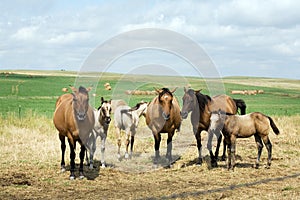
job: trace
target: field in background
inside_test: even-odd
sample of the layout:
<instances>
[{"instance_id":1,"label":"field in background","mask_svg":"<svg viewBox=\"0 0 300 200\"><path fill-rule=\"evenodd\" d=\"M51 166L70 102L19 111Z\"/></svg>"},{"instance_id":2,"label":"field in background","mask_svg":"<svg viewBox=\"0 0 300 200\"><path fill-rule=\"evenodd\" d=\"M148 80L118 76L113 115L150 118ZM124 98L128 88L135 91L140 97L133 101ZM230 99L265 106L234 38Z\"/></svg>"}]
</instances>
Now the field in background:
<instances>
[{"instance_id":1,"label":"field in background","mask_svg":"<svg viewBox=\"0 0 300 200\"><path fill-rule=\"evenodd\" d=\"M14 73L7 76L0 72L1 89L0 94L0 113L0 149L1 153L0 166L0 184L2 188L0 192L0 199L122 199L126 198L139 199L158 199L162 198L203 199L298 199L300 195L299 150L300 114L300 81L293 80L235 77L223 79L227 94L232 90L240 90L263 89L265 93L254 96L234 95L233 98L242 98L247 102L248 111L262 111L271 116L281 131L279 137L270 132L270 138L273 145L273 161L270 169L265 169L267 153L265 148L263 149L261 165L259 169L252 169L256 156L256 146L253 138L241 139L237 141L238 164L234 172L227 172L225 162L219 162L219 167L211 169L208 156L204 157L204 164L200 167L195 165L197 154L195 140L192 140L180 159L176 161L171 169L163 169L151 170L147 172L133 173L121 171L112 166L105 169L99 169L99 154L96 155L96 168L92 170L85 169L87 179L82 180L68 181L69 173L60 174L60 143L52 119L56 97L64 93L60 89L74 84L76 74L68 72L51 72L52 77L48 72L28 72L20 74ZM149 136L149 140L143 142L138 132L135 146L135 152L148 151L153 154L153 143L150 132L147 128L142 117L141 126ZM113 74L107 74L99 84L96 92L98 97L111 98L112 91L104 91L103 86L104 82L109 82L114 87L121 75ZM199 89L203 88L203 93L208 93L204 79L188 78L192 88ZM148 85L144 76L137 77L133 76L127 80L130 86L134 80L144 86L139 89L151 90L153 85ZM181 100L183 86L179 79L168 77L173 80L169 87L181 86L177 89L176 96ZM129 103L133 105L140 100L150 100L154 96L132 96ZM114 131L110 126L109 137L109 142L115 142ZM69 149L67 146L66 157L66 162L69 168ZM19 84L18 94L13 93L12 87ZM129 161L123 160L124 164L133 165L135 158ZM206 133L202 133L202 139L205 150ZM189 134L191 130L183 129L179 134ZM76 164L79 164L78 154L79 148L77 148ZM190 122L184 121L185 125Z\"/></svg>"},{"instance_id":2,"label":"field in background","mask_svg":"<svg viewBox=\"0 0 300 200\"><path fill-rule=\"evenodd\" d=\"M26 113L28 110L51 118L53 114L56 98L62 94L62 88L74 85L77 74L73 72L31 71L13 71L9 73L0 71L0 85L1 83L0 98L1 102L0 107L0 112L3 117L10 113L14 113L17 115ZM264 78L231 77L233 78L225 78L221 80L225 87L225 91L229 96L231 90L263 90L265 94L253 95L230 95L234 98L240 98L244 99L248 107L248 112L259 111L263 112L269 115L294 115L300 113L300 80L270 79ZM149 101L155 96L151 95L139 95L129 96L125 94L126 88L132 88L140 90L153 90L153 87L166 87L173 88L178 87L175 94L182 105L181 100L183 93L183 87L188 83L195 89L202 89L202 93L206 94L210 94L205 81L215 81L212 79L203 79L190 77L186 78L186 83L182 82L182 78L178 77L160 77L168 84L164 85L159 85L156 83L151 83L151 76L139 76L129 75L124 78L121 74L96 74L94 73L89 75L102 77L94 86L95 100L95 107L98 107L101 95L106 99L109 99L119 95L125 98L129 98L128 104L132 106L141 100ZM108 81L113 89L109 91L105 90L103 86ZM115 87L121 85L125 90L114 91ZM120 79L123 82L120 84Z\"/></svg>"}]
</instances>

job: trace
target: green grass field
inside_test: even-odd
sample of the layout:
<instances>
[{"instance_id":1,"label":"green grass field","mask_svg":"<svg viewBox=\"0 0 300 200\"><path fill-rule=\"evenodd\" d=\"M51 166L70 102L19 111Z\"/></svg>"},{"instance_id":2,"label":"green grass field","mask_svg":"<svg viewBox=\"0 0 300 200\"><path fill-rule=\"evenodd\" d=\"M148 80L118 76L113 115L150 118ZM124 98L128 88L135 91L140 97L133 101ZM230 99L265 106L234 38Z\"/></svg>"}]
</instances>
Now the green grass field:
<instances>
[{"instance_id":1,"label":"green grass field","mask_svg":"<svg viewBox=\"0 0 300 200\"><path fill-rule=\"evenodd\" d=\"M245 100L248 107L247 112L260 111L272 117L281 132L278 136L270 132L270 139L273 145L272 164L270 169L265 168L267 153L264 147L259 170L252 168L257 156L256 144L253 138L237 139L237 165L234 172L227 171L225 162L220 161L218 168L211 168L209 156L206 147L207 133L202 132L202 138L204 162L202 166L195 166L198 153L189 120L184 120L180 132L175 135L173 146L173 153L181 156L170 169L161 168L152 170L153 138L150 129L146 126L144 118L141 119L135 141L133 159L117 161L115 147L117 143L115 131L112 122L109 129L106 149L107 167L102 169L100 165L100 146L99 139L95 159L95 169L89 170L88 166L84 166L85 179L69 181L69 172L60 173L60 160L61 156L60 143L57 131L54 126L52 120L56 98L63 93L62 88L74 84L77 74L73 72L47 71L21 71L8 74L0 71L0 114L0 150L1 154L0 165L0 199L140 199L299 199L300 193L299 154L300 110L300 80L295 80L237 77L231 77L222 79L227 95L232 90L264 90L264 94L252 95L231 95L234 98L241 98ZM98 102L102 95L107 99L120 96L128 99L130 106L141 100L149 101L154 96L126 96L123 90L134 88L141 90L151 90L155 87L167 86L173 88L177 86L176 95L180 102L183 92L183 87L188 83L195 89L203 89L202 93L209 94L205 80L193 77L183 79L179 77L157 77L164 80L165 85L159 84L153 77L145 76L126 76L115 74L104 74L95 86L94 91ZM141 161L145 163L144 158L149 162L149 171L143 172L138 172ZM166 152L166 138L162 135L161 153ZM76 148L76 174L78 168L80 148ZM106 81L110 83L113 89L109 91L104 90L103 85ZM69 146L66 150L66 164L69 171ZM131 172L123 171L121 166L131 168ZM123 154L125 149L123 142L121 150ZM125 143L125 134L121 137Z\"/></svg>"},{"instance_id":2,"label":"green grass field","mask_svg":"<svg viewBox=\"0 0 300 200\"><path fill-rule=\"evenodd\" d=\"M76 78L76 73L64 72L53 72L19 71L8 74L4 72L0 72L0 82L1 86L0 95L0 114L5 117L10 113L20 116L27 112L31 112L46 116L50 119L53 114L55 102L58 96L63 95L62 88L70 85L74 85ZM231 90L264 90L264 94L255 95L230 95L234 98L240 98L244 99L247 105L247 112L259 111L269 115L275 115L280 116L285 115L292 116L300 113L300 81L292 80L255 78L243 77L231 77L222 79L225 88L225 92L229 95ZM95 92L96 93L95 106L96 108L101 95L106 99L114 98L118 92L122 96L131 99L128 103L132 106L141 100L150 101L154 96L137 95L129 97L125 96L124 92L127 88L143 90L153 90L153 87L160 87L161 85L157 84L150 78L146 76L128 76L124 78L118 74L104 74L99 81ZM183 86L182 79L175 77L166 77L165 80L167 87L173 88L178 87L176 95L180 102L183 94ZM209 94L205 80L200 78L189 77L185 80L195 89L202 89L203 94ZM110 83L113 89L109 91L104 90L103 85L106 81ZM114 86L121 86L118 91L114 91Z\"/></svg>"}]
</instances>

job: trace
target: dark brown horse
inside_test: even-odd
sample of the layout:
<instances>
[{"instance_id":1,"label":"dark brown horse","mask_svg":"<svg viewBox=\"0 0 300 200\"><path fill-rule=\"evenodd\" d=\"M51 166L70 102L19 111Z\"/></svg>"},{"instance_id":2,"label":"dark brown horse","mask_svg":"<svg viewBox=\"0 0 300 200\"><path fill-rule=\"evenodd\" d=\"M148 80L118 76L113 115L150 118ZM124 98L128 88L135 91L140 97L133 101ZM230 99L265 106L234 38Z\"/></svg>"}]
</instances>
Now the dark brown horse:
<instances>
[{"instance_id":1,"label":"dark brown horse","mask_svg":"<svg viewBox=\"0 0 300 200\"><path fill-rule=\"evenodd\" d=\"M172 139L176 129L179 130L181 123L180 108L177 99L173 95L175 88L172 92L167 88L160 89L156 89L158 95L152 100L148 106L146 116L146 123L151 130L153 134L155 142L154 149L155 147L155 153L154 164L156 165L160 156L159 154L159 150L161 139L161 133L168 133L167 144L167 150L166 157L170 165L172 161Z\"/></svg>"},{"instance_id":2,"label":"dark brown horse","mask_svg":"<svg viewBox=\"0 0 300 200\"><path fill-rule=\"evenodd\" d=\"M267 149L268 153L268 157L267 168L269 168L271 164L272 154L272 145L268 136L270 129L270 125L277 136L280 132L272 118L261 113L256 112L241 116L238 115L226 114L226 112L220 110L212 112L210 119L211 123L210 124L209 131L214 132L218 131L222 131L225 139L228 146L228 151L227 149L228 157L227 168L233 170L235 165L236 139L237 138L246 138L250 137L254 135L257 145L258 153L256 162L255 167L258 169L263 146L263 142Z\"/></svg>"},{"instance_id":3,"label":"dark brown horse","mask_svg":"<svg viewBox=\"0 0 300 200\"><path fill-rule=\"evenodd\" d=\"M85 152L85 144L88 137L94 126L94 115L93 110L89 104L89 99L88 92L90 88L87 89L81 86L79 88L71 87L73 94L65 94L58 98L56 105L56 109L54 113L53 121L56 128L59 132L59 138L61 142L61 150L62 152L61 169L63 173L65 170L65 165L64 156L66 147L65 142L65 137L67 137L69 142L70 150L70 178L71 180L75 179L75 145L77 140L81 144L80 158L80 168L79 170L80 174L80 178L84 178L83 169L83 164Z\"/></svg>"},{"instance_id":4,"label":"dark brown horse","mask_svg":"<svg viewBox=\"0 0 300 200\"><path fill-rule=\"evenodd\" d=\"M193 132L196 138L199 157L198 158L197 164L202 164L202 155L201 133L203 130L207 131L209 127L210 123L210 115L211 111L214 111L220 109L226 110L227 114L228 113L236 114L239 107L241 110L241 114L245 114L246 110L246 103L242 100L235 100L230 97L226 95L218 95L211 98L210 96L202 94L199 89L197 92L192 89L188 89L184 88L183 104L181 112L182 119L186 119L188 117L188 113L191 112L191 121L193 129ZM212 151L212 142L213 134L209 132L208 137L207 147L210 153L211 163L213 167L217 166L217 162L219 151L219 149L222 138L221 134L218 133L217 136L218 140L216 150L214 155ZM225 159L225 149L226 145L224 143L223 159Z\"/></svg>"}]
</instances>

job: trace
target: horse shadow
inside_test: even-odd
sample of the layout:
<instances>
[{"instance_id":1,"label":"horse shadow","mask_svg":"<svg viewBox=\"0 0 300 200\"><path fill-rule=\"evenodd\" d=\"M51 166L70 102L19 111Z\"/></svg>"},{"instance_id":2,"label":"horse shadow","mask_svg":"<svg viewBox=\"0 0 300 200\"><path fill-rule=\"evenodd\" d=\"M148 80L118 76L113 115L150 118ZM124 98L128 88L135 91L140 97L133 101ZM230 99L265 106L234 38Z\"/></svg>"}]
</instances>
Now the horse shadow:
<instances>
[{"instance_id":1,"label":"horse shadow","mask_svg":"<svg viewBox=\"0 0 300 200\"><path fill-rule=\"evenodd\" d=\"M210 170L211 170L217 167L212 167L211 163L211 159L209 155L207 155L202 158L202 165L204 164ZM236 166L234 167L241 168L254 168L254 165L250 163L238 162L236 162ZM218 158L218 167L216 168L226 168L227 170L227 157L225 161L220 160L223 158L219 157ZM195 159L191 160L186 164L185 163L186 168L187 166L191 166L198 165L198 158L193 158ZM243 161L243 159L240 155L236 155L236 161Z\"/></svg>"}]
</instances>

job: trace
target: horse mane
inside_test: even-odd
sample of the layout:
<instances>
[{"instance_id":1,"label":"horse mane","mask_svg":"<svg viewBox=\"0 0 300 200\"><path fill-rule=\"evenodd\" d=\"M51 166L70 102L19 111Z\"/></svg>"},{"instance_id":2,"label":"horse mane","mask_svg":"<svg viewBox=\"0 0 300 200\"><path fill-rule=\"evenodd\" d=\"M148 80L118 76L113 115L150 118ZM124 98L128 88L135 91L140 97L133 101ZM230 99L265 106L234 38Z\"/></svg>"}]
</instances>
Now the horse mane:
<instances>
[{"instance_id":1,"label":"horse mane","mask_svg":"<svg viewBox=\"0 0 300 200\"><path fill-rule=\"evenodd\" d=\"M201 112L203 112L205 110L205 106L212 100L210 96L202 94L203 93L197 92L195 93L197 94L195 94L198 101L199 107ZM192 91L194 94L194 90L189 90L188 92L190 95Z\"/></svg>"},{"instance_id":2,"label":"horse mane","mask_svg":"<svg viewBox=\"0 0 300 200\"><path fill-rule=\"evenodd\" d=\"M167 93L171 95L173 98L173 95L171 91L167 88L162 88L161 90L163 91L159 93L159 97L160 97L165 94Z\"/></svg>"},{"instance_id":3,"label":"horse mane","mask_svg":"<svg viewBox=\"0 0 300 200\"><path fill-rule=\"evenodd\" d=\"M85 87L81 86L80 86L78 91L80 92L78 93L83 93L88 95L88 91Z\"/></svg>"}]
</instances>

